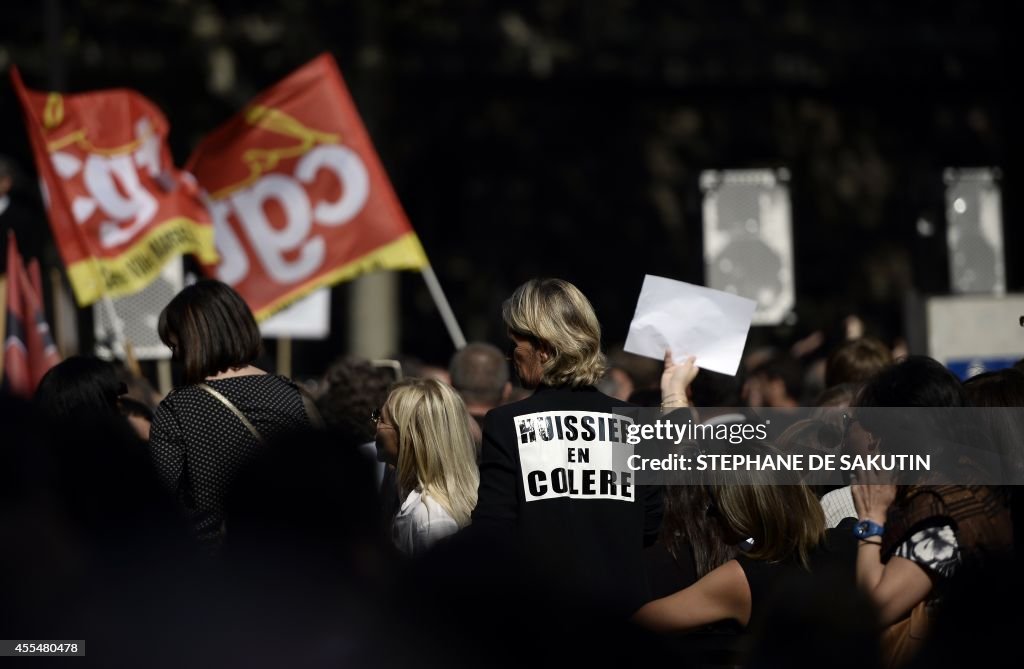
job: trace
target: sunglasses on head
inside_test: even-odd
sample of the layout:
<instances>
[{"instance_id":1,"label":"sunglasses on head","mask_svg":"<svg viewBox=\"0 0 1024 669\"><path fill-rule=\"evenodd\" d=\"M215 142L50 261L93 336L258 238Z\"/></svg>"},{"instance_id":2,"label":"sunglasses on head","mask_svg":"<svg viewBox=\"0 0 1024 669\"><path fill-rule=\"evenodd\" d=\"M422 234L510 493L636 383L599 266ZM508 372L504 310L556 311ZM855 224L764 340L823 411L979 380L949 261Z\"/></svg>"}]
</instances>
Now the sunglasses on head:
<instances>
[{"instance_id":1,"label":"sunglasses on head","mask_svg":"<svg viewBox=\"0 0 1024 669\"><path fill-rule=\"evenodd\" d=\"M848 413L842 413L842 437L840 443L841 446L847 439L849 431L853 424L859 422L855 415Z\"/></svg>"}]
</instances>

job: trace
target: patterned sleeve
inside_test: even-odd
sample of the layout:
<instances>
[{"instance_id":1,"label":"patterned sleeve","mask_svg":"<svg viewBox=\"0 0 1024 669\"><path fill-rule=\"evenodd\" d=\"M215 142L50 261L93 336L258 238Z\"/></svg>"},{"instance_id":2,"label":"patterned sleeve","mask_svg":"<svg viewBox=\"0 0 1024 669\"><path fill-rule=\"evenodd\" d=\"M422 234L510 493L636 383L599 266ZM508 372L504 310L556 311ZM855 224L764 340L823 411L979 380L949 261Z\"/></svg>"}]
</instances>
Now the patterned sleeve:
<instances>
[{"instance_id":1,"label":"patterned sleeve","mask_svg":"<svg viewBox=\"0 0 1024 669\"><path fill-rule=\"evenodd\" d=\"M826 526L830 528L836 527L846 518L857 518L857 513L853 502L851 488L848 486L834 490L824 495L820 500L820 502L826 517Z\"/></svg>"},{"instance_id":2,"label":"patterned sleeve","mask_svg":"<svg viewBox=\"0 0 1024 669\"><path fill-rule=\"evenodd\" d=\"M938 525L928 527L913 534L895 549L894 555L913 561L929 571L943 577L948 577L954 574L960 564L960 551L954 529L949 525Z\"/></svg>"},{"instance_id":3,"label":"patterned sleeve","mask_svg":"<svg viewBox=\"0 0 1024 669\"><path fill-rule=\"evenodd\" d=\"M175 492L179 489L180 481L183 473L185 458L184 439L177 419L165 400L158 407L155 413L150 432L150 453L160 481L168 490Z\"/></svg>"}]
</instances>

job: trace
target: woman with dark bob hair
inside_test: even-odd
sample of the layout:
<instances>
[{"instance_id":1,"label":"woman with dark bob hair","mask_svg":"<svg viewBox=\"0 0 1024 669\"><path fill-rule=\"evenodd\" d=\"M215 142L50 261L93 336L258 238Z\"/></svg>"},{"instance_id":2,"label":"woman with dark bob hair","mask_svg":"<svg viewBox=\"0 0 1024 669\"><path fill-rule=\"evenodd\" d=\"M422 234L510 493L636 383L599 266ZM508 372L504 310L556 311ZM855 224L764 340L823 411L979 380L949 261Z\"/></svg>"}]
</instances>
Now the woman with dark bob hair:
<instances>
[{"instance_id":1,"label":"woman with dark bob hair","mask_svg":"<svg viewBox=\"0 0 1024 669\"><path fill-rule=\"evenodd\" d=\"M281 432L306 427L316 418L298 387L284 377L269 374L253 365L261 349L261 336L252 313L240 296L227 285L215 280L203 280L182 290L159 315L158 332L162 342L172 350L173 358L183 366L185 385L174 390L161 402L155 413L150 436L151 453L163 484L174 493L185 510L199 539L215 550L224 536L223 502L236 472L257 453L263 442Z\"/></svg>"},{"instance_id":2,"label":"woman with dark bob hair","mask_svg":"<svg viewBox=\"0 0 1024 669\"><path fill-rule=\"evenodd\" d=\"M885 630L882 639L883 658L890 666L902 666L920 649L934 611L942 607L942 598L957 581L1007 563L1013 558L1013 531L1008 492L1003 486L983 485L985 479L969 469L963 472L934 471L919 483L897 485L882 472L858 472L851 491L860 523L855 527L858 543L856 570L858 584L874 603ZM917 439L936 450L943 444L959 444L960 462L966 458L977 429L959 409L967 406L967 397L957 377L939 362L923 356L911 356L873 377L857 396L849 439L871 444L880 452L896 451ZM876 408L901 408L898 412L870 412Z\"/></svg>"},{"instance_id":3,"label":"woman with dark bob hair","mask_svg":"<svg viewBox=\"0 0 1024 669\"><path fill-rule=\"evenodd\" d=\"M484 420L478 501L473 517L474 532L490 532L496 542L513 536L532 563L552 583L582 597L596 598L626 615L646 600L646 581L643 569L643 547L656 539L660 523L661 505L659 488L635 485L631 472L618 466L627 449L625 429L631 421L614 412L625 403L600 393L594 386L606 369L599 322L589 301L575 286L561 279L534 279L520 286L504 304L502 313L510 341L510 361L524 387L535 390L532 397L491 410Z\"/></svg>"}]
</instances>

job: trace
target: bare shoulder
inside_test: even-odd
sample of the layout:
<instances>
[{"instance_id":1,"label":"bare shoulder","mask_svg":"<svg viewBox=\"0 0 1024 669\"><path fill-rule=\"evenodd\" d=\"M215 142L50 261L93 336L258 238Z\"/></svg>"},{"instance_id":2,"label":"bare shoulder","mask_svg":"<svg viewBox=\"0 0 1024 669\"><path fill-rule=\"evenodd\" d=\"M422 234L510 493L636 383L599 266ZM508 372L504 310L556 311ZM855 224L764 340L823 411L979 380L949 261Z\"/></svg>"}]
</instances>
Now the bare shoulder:
<instances>
[{"instance_id":1,"label":"bare shoulder","mask_svg":"<svg viewBox=\"0 0 1024 669\"><path fill-rule=\"evenodd\" d=\"M745 572L739 562L735 559L731 559L704 576L698 583L704 581L707 588L714 593L716 598L723 602L731 618L746 626L749 622L751 611L751 593Z\"/></svg>"}]
</instances>

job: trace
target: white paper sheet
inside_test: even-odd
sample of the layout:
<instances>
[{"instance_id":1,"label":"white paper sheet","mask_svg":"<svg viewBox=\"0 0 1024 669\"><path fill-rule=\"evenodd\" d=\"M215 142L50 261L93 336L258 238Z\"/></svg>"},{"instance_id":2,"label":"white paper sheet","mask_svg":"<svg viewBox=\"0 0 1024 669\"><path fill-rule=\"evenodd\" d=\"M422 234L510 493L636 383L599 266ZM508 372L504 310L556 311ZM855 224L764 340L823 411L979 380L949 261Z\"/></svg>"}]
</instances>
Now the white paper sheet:
<instances>
[{"instance_id":1,"label":"white paper sheet","mask_svg":"<svg viewBox=\"0 0 1024 669\"><path fill-rule=\"evenodd\" d=\"M756 301L713 289L652 275L646 275L624 347L625 351L661 360L664 356L666 348L671 348L674 361L681 362L691 355L696 356L695 364L700 368L731 375L737 373L756 305Z\"/></svg>"}]
</instances>

